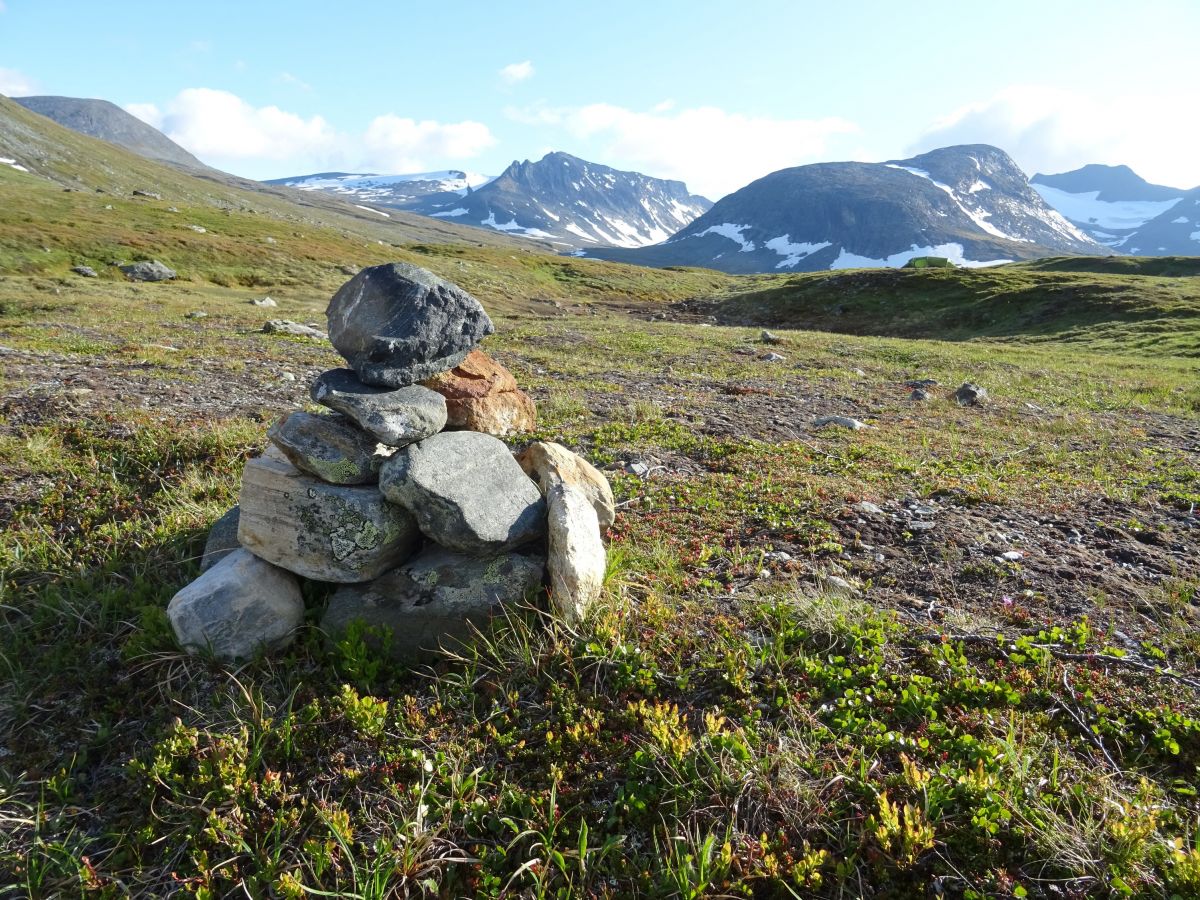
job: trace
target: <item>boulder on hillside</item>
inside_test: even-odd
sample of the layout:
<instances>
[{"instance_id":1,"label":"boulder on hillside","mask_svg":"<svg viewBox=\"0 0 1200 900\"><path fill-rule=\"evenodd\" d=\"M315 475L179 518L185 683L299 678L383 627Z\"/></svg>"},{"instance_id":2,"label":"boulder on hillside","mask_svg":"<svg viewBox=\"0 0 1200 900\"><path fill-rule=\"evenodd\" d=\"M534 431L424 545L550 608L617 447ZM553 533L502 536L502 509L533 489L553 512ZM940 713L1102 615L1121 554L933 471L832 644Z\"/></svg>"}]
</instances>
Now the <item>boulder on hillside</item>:
<instances>
[{"instance_id":1,"label":"boulder on hillside","mask_svg":"<svg viewBox=\"0 0 1200 900\"><path fill-rule=\"evenodd\" d=\"M547 491L549 554L547 564L551 603L556 612L571 626L582 621L588 609L601 596L607 565L606 554L593 505L581 489L561 482L555 482Z\"/></svg>"},{"instance_id":2,"label":"boulder on hillside","mask_svg":"<svg viewBox=\"0 0 1200 900\"><path fill-rule=\"evenodd\" d=\"M180 645L192 653L209 651L219 659L230 661L252 657L259 648L274 649L288 644L303 620L304 607L299 584L295 576L266 562L243 549L238 549L227 556L174 596L168 605L167 614Z\"/></svg>"},{"instance_id":3,"label":"boulder on hillside","mask_svg":"<svg viewBox=\"0 0 1200 900\"><path fill-rule=\"evenodd\" d=\"M377 483L380 466L390 453L377 452L382 449L376 439L358 428L349 420L338 414L316 415L296 410L280 420L268 430L268 437L297 468L332 484L355 485Z\"/></svg>"},{"instance_id":4,"label":"boulder on hillside","mask_svg":"<svg viewBox=\"0 0 1200 900\"><path fill-rule=\"evenodd\" d=\"M488 434L465 432L443 432L400 450L381 466L380 489L388 499L412 512L425 536L442 546L477 556L489 556L519 547L545 534L545 503L536 485L522 470L504 444Z\"/></svg>"},{"instance_id":5,"label":"boulder on hillside","mask_svg":"<svg viewBox=\"0 0 1200 900\"><path fill-rule=\"evenodd\" d=\"M210 528L199 567L202 574L234 551L240 548L237 538L240 510L239 506L235 505L215 521Z\"/></svg>"},{"instance_id":6,"label":"boulder on hillside","mask_svg":"<svg viewBox=\"0 0 1200 900\"><path fill-rule=\"evenodd\" d=\"M157 260L151 261L141 261L130 264L118 266L129 280L140 282L157 282L174 279L178 276L176 272Z\"/></svg>"},{"instance_id":7,"label":"boulder on hillside","mask_svg":"<svg viewBox=\"0 0 1200 900\"><path fill-rule=\"evenodd\" d=\"M368 584L343 586L332 596L321 627L335 639L344 633L352 621L387 629L386 648L392 657L402 662L417 662L433 656L440 646L448 649L470 638L472 626L481 627L504 605L518 603L539 589L545 564L543 557L510 553L479 559L432 546L401 567L388 572Z\"/></svg>"},{"instance_id":8,"label":"boulder on hillside","mask_svg":"<svg viewBox=\"0 0 1200 900\"><path fill-rule=\"evenodd\" d=\"M438 433L445 426L447 418L446 401L440 394L419 385L413 385L397 389L379 388L363 384L354 372L348 369L335 369L321 373L312 386L310 395L314 401L342 414L388 446L402 447Z\"/></svg>"},{"instance_id":9,"label":"boulder on hillside","mask_svg":"<svg viewBox=\"0 0 1200 900\"><path fill-rule=\"evenodd\" d=\"M411 385L458 365L483 337L495 331L491 321L475 297L424 269L401 262L364 268L336 292L327 309L329 334L334 345L366 385L397 388Z\"/></svg>"},{"instance_id":10,"label":"boulder on hillside","mask_svg":"<svg viewBox=\"0 0 1200 900\"><path fill-rule=\"evenodd\" d=\"M954 392L954 398L960 406L975 406L983 404L988 398L988 392L983 388L971 382L965 382Z\"/></svg>"},{"instance_id":11,"label":"boulder on hillside","mask_svg":"<svg viewBox=\"0 0 1200 900\"><path fill-rule=\"evenodd\" d=\"M301 472L281 455L269 454L246 462L240 500L239 543L255 554L298 575L320 581L347 583L367 581L408 559L419 546L420 534L412 515L400 506L387 502L375 486L333 485Z\"/></svg>"},{"instance_id":12,"label":"boulder on hillside","mask_svg":"<svg viewBox=\"0 0 1200 900\"><path fill-rule=\"evenodd\" d=\"M282 334L292 336L313 338L323 341L329 337L326 333L312 326L306 325L288 320L270 320L261 327L261 333L272 334Z\"/></svg>"},{"instance_id":13,"label":"boulder on hillside","mask_svg":"<svg viewBox=\"0 0 1200 900\"><path fill-rule=\"evenodd\" d=\"M99 276L94 269L89 266L83 265L78 265L71 268L72 272L86 278L96 278Z\"/></svg>"},{"instance_id":14,"label":"boulder on hillside","mask_svg":"<svg viewBox=\"0 0 1200 900\"><path fill-rule=\"evenodd\" d=\"M549 442L534 442L516 456L517 462L526 473L537 482L543 493L547 494L551 486L556 483L563 483L581 490L588 499L596 513L601 534L611 527L615 519L615 501L611 487L606 477L586 460L560 444Z\"/></svg>"}]
</instances>

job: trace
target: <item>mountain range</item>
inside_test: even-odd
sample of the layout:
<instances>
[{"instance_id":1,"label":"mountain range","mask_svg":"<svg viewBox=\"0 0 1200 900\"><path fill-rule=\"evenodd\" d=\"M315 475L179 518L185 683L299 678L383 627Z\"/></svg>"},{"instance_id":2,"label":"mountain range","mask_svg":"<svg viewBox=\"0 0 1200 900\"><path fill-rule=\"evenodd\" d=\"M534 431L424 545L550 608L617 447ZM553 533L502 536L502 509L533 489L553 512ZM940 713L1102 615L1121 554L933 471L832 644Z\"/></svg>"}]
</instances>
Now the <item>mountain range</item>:
<instances>
[{"instance_id":1,"label":"mountain range","mask_svg":"<svg viewBox=\"0 0 1200 900\"><path fill-rule=\"evenodd\" d=\"M1050 255L1109 253L1048 205L1029 185L1023 173L1003 151L986 145L966 145L935 150L913 158L882 163L821 163L776 171L721 199L711 209L662 244L636 250L607 249L588 252L589 256L653 265L705 266L728 272L803 271L857 267L899 266L916 256L942 256L961 266L986 265Z\"/></svg>"},{"instance_id":2,"label":"mountain range","mask_svg":"<svg viewBox=\"0 0 1200 900\"><path fill-rule=\"evenodd\" d=\"M1186 191L1146 182L1127 167L1093 165L1058 175L1037 174L1030 181L1003 150L986 145L962 145L882 163L820 163L775 171L714 203L689 192L683 183L615 169L555 151L536 161L515 161L496 178L457 170L412 174L326 172L259 183L214 171L156 130L107 101L57 97L27 97L20 104L60 124L194 174L343 213L413 226L422 221L437 233L515 236L560 252L655 266L699 266L737 273L902 265L917 256L941 256L965 267L1052 255L1194 255L1200 252L1200 188Z\"/></svg>"},{"instance_id":3,"label":"mountain range","mask_svg":"<svg viewBox=\"0 0 1200 900\"><path fill-rule=\"evenodd\" d=\"M689 193L684 182L661 179L596 164L562 152L551 152L538 161L515 161L495 178L456 171L391 176L326 173L272 181L306 190L324 190L387 207L394 207L526 237L541 238L561 249L613 246L639 247L662 242L712 206L711 200Z\"/></svg>"},{"instance_id":4,"label":"mountain range","mask_svg":"<svg viewBox=\"0 0 1200 900\"><path fill-rule=\"evenodd\" d=\"M1113 166L1093 164L1065 173L1053 175L1035 174L1030 183L1044 199L1095 240L1119 252L1134 255L1200 255L1200 188L1186 190L1149 183L1125 165Z\"/></svg>"}]
</instances>

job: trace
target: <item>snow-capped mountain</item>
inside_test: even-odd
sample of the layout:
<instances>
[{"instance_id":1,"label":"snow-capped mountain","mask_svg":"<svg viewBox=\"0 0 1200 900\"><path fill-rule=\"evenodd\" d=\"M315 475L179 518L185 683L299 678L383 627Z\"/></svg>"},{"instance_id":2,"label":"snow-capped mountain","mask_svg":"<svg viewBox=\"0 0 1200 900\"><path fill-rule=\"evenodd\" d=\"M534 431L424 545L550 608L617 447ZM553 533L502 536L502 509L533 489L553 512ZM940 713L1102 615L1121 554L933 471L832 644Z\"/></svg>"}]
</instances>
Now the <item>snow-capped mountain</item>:
<instances>
[{"instance_id":1,"label":"snow-capped mountain","mask_svg":"<svg viewBox=\"0 0 1200 900\"><path fill-rule=\"evenodd\" d=\"M698 265L734 272L807 271L838 268L898 266L916 256L943 256L962 266L977 266L1058 254L1093 254L1109 252L1041 200L1007 153L988 145L966 145L935 150L910 159L876 163L822 163L777 171L726 197L663 244L636 250L588 250L586 255L654 265Z\"/></svg>"},{"instance_id":2,"label":"snow-capped mountain","mask_svg":"<svg viewBox=\"0 0 1200 900\"><path fill-rule=\"evenodd\" d=\"M554 151L538 161L513 162L499 177L488 177L453 171L410 175L376 175L328 173L276 180L271 183L350 196L365 205L396 207L455 222L546 241L561 250L595 247L639 247L664 241L712 206L710 200L690 194L683 183L614 169Z\"/></svg>"},{"instance_id":3,"label":"snow-capped mountain","mask_svg":"<svg viewBox=\"0 0 1200 900\"><path fill-rule=\"evenodd\" d=\"M1128 167L1091 164L1070 172L1052 175L1036 174L1030 183L1047 202L1094 239L1119 252L1134 255L1200 255L1200 188L1187 191L1146 182Z\"/></svg>"},{"instance_id":4,"label":"snow-capped mountain","mask_svg":"<svg viewBox=\"0 0 1200 900\"><path fill-rule=\"evenodd\" d=\"M288 186L307 191L321 191L359 200L366 204L373 204L417 211L424 204L456 201L470 191L491 181L495 177L455 170L395 175L331 172L271 180L265 183Z\"/></svg>"},{"instance_id":5,"label":"snow-capped mountain","mask_svg":"<svg viewBox=\"0 0 1200 900\"><path fill-rule=\"evenodd\" d=\"M600 246L639 247L662 242L713 206L709 200L689 193L684 183L610 168L555 151L536 161L513 162L500 176L456 202L428 204L421 210L431 215L452 218L461 224L476 224L518 235L544 239L562 248L583 248Z\"/></svg>"}]
</instances>

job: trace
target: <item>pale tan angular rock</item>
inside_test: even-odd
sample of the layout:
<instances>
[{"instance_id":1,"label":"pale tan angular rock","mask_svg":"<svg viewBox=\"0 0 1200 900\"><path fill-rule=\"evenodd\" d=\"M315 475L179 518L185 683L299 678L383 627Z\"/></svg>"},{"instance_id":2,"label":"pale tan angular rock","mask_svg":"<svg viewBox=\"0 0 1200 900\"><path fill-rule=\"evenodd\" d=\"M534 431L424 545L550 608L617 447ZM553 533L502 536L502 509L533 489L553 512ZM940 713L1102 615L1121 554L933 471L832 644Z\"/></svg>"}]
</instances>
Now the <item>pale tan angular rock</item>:
<instances>
[{"instance_id":1,"label":"pale tan angular rock","mask_svg":"<svg viewBox=\"0 0 1200 900\"><path fill-rule=\"evenodd\" d=\"M586 495L578 488L559 482L552 485L547 493L549 545L547 565L551 601L555 610L568 624L575 625L582 621L588 609L601 595L607 563L596 514Z\"/></svg>"},{"instance_id":2,"label":"pale tan angular rock","mask_svg":"<svg viewBox=\"0 0 1200 900\"><path fill-rule=\"evenodd\" d=\"M615 521L615 502L611 487L605 476L585 459L560 444L552 442L535 442L515 457L522 469L536 481L545 495L554 483L563 483L577 488L583 492L595 510L602 535Z\"/></svg>"},{"instance_id":3,"label":"pale tan angular rock","mask_svg":"<svg viewBox=\"0 0 1200 900\"><path fill-rule=\"evenodd\" d=\"M286 646L303 620L304 606L298 581L294 575L266 562L243 549L237 549L226 556L174 596L168 605L167 614L179 643L190 652L211 651L218 659L231 660L250 658L261 646L270 649Z\"/></svg>"},{"instance_id":4,"label":"pale tan angular rock","mask_svg":"<svg viewBox=\"0 0 1200 900\"><path fill-rule=\"evenodd\" d=\"M424 386L438 392L448 399L480 398L492 394L519 390L515 379L508 370L483 351L475 349L458 365L423 382Z\"/></svg>"},{"instance_id":5,"label":"pale tan angular rock","mask_svg":"<svg viewBox=\"0 0 1200 900\"><path fill-rule=\"evenodd\" d=\"M352 583L369 580L409 558L420 543L420 533L412 515L401 507L387 502L376 486L332 485L299 471L277 451L246 462L243 477L238 538L242 546L266 560L301 576L325 582Z\"/></svg>"},{"instance_id":6,"label":"pale tan angular rock","mask_svg":"<svg viewBox=\"0 0 1200 900\"><path fill-rule=\"evenodd\" d=\"M476 431L502 437L536 430L536 406L531 397L519 390L492 394L484 397L447 400L447 428Z\"/></svg>"}]
</instances>

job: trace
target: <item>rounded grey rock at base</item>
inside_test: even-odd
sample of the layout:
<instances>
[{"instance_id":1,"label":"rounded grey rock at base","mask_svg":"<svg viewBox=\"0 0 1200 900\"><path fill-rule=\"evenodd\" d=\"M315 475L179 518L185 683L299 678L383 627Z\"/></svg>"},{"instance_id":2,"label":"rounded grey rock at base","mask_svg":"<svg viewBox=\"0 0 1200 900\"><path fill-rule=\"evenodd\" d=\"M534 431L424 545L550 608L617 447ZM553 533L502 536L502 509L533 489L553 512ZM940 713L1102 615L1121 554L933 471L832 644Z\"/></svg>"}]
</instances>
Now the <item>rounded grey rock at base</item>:
<instances>
[{"instance_id":1,"label":"rounded grey rock at base","mask_svg":"<svg viewBox=\"0 0 1200 900\"><path fill-rule=\"evenodd\" d=\"M432 545L404 565L367 584L342 586L333 594L321 626L334 640L342 637L353 621L380 630L389 655L401 662L418 662L435 656L440 646L449 649L470 639L473 627L480 628L504 606L519 603L539 590L546 561L540 555L506 554L483 558L467 556ZM370 642L381 641L378 633L367 636Z\"/></svg>"},{"instance_id":2,"label":"rounded grey rock at base","mask_svg":"<svg viewBox=\"0 0 1200 900\"><path fill-rule=\"evenodd\" d=\"M190 652L210 652L219 659L230 661L252 657L260 648L277 649L290 643L304 616L304 607L299 582L293 574L268 563L243 548L231 553L177 593L168 604L167 615L180 645Z\"/></svg>"},{"instance_id":3,"label":"rounded grey rock at base","mask_svg":"<svg viewBox=\"0 0 1200 900\"><path fill-rule=\"evenodd\" d=\"M439 393L419 385L412 385L397 389L381 388L364 384L353 370L341 368L326 371L317 377L310 390L310 396L316 402L344 415L384 444L394 447L402 447L438 433L447 424L447 406L445 398Z\"/></svg>"},{"instance_id":4,"label":"rounded grey rock at base","mask_svg":"<svg viewBox=\"0 0 1200 900\"><path fill-rule=\"evenodd\" d=\"M463 431L444 432L402 449L381 466L380 489L389 500L411 511L424 535L442 546L473 555L491 555L512 549L543 536L546 528L546 505L538 487L523 471L503 442L487 434Z\"/></svg>"},{"instance_id":5,"label":"rounded grey rock at base","mask_svg":"<svg viewBox=\"0 0 1200 900\"><path fill-rule=\"evenodd\" d=\"M367 385L396 388L411 385L454 367L487 335L493 333L495 327L479 302L460 288L422 268L404 263L392 263L363 269L335 293L327 309L328 328L332 344Z\"/></svg>"}]
</instances>

